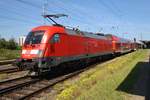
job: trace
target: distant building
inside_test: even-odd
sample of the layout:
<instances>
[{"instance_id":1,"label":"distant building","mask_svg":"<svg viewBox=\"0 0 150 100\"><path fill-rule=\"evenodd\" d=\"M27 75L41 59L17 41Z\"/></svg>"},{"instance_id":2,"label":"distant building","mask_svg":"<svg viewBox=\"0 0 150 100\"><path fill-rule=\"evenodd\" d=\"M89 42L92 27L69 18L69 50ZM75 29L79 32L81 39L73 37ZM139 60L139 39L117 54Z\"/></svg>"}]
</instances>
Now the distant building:
<instances>
[{"instance_id":1,"label":"distant building","mask_svg":"<svg viewBox=\"0 0 150 100\"><path fill-rule=\"evenodd\" d=\"M19 40L18 42L19 46L23 46L24 42L26 38L26 36L21 36L20 35Z\"/></svg>"}]
</instances>

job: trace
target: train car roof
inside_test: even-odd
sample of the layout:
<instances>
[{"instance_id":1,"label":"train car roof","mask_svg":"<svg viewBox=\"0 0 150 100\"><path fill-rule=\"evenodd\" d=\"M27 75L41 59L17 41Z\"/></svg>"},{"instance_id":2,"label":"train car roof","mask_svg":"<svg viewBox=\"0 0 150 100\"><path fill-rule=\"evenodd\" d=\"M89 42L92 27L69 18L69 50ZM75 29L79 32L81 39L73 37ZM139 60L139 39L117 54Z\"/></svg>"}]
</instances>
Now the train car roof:
<instances>
[{"instance_id":1,"label":"train car roof","mask_svg":"<svg viewBox=\"0 0 150 100\"><path fill-rule=\"evenodd\" d=\"M64 27L56 26L44 25L43 26L39 26L32 29L32 31L37 30L49 30L47 29L53 28L64 29Z\"/></svg>"},{"instance_id":2,"label":"train car roof","mask_svg":"<svg viewBox=\"0 0 150 100\"><path fill-rule=\"evenodd\" d=\"M32 31L41 30L47 30L51 28L54 28L59 30L59 29L63 30L61 31L64 32L69 35L78 35L79 36L92 38L99 39L107 39L104 34L100 33L95 33L83 31L80 31L80 30L76 28L72 28L72 29L61 26L53 25L52 26L48 25L43 25L45 26L39 26L32 29Z\"/></svg>"},{"instance_id":3,"label":"train car roof","mask_svg":"<svg viewBox=\"0 0 150 100\"><path fill-rule=\"evenodd\" d=\"M116 40L116 41L124 43L127 42L134 42L128 39L123 38L110 34L106 34L105 36L107 37L108 36L112 38L112 40Z\"/></svg>"},{"instance_id":4,"label":"train car roof","mask_svg":"<svg viewBox=\"0 0 150 100\"><path fill-rule=\"evenodd\" d=\"M79 35L77 36L81 35L80 36L93 38L100 39L107 39L104 35L100 34L102 35L95 33L83 31L81 31L77 29L72 29L66 28L66 30L67 34L74 35Z\"/></svg>"},{"instance_id":5,"label":"train car roof","mask_svg":"<svg viewBox=\"0 0 150 100\"><path fill-rule=\"evenodd\" d=\"M105 34L106 37L110 37L111 39L115 41L119 41L121 39L119 37L111 34Z\"/></svg>"}]
</instances>

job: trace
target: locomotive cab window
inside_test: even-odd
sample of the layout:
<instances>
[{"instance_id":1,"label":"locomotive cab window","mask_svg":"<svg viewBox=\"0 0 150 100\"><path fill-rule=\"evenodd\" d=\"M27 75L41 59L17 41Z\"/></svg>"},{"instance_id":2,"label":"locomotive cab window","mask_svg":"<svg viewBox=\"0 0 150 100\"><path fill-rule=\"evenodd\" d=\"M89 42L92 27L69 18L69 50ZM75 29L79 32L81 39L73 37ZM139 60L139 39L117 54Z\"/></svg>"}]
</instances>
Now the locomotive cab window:
<instances>
[{"instance_id":1,"label":"locomotive cab window","mask_svg":"<svg viewBox=\"0 0 150 100\"><path fill-rule=\"evenodd\" d=\"M44 33L44 31L33 31L35 32L30 32L27 36L25 42L25 44L40 44L42 40Z\"/></svg>"},{"instance_id":2,"label":"locomotive cab window","mask_svg":"<svg viewBox=\"0 0 150 100\"><path fill-rule=\"evenodd\" d=\"M54 34L54 35L51 40L52 43L56 43L60 42L60 34Z\"/></svg>"}]
</instances>

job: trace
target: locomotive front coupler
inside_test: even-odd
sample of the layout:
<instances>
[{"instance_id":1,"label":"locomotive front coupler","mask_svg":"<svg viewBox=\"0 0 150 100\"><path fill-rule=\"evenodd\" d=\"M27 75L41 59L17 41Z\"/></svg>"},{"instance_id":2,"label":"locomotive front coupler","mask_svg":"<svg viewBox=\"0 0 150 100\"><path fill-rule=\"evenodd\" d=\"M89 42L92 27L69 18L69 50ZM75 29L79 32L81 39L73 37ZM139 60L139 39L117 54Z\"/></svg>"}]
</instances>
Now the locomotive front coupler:
<instances>
[{"instance_id":1,"label":"locomotive front coupler","mask_svg":"<svg viewBox=\"0 0 150 100\"><path fill-rule=\"evenodd\" d=\"M30 70L35 69L34 66L35 68L38 64L37 63L39 62L32 60L34 59L25 59L19 58L18 60L17 58L15 64L19 69L24 70Z\"/></svg>"},{"instance_id":2,"label":"locomotive front coupler","mask_svg":"<svg viewBox=\"0 0 150 100\"><path fill-rule=\"evenodd\" d=\"M33 66L31 70L30 68L30 73L29 71L30 76L41 76L45 74L45 72L46 72L50 71L51 67L51 63L52 59L50 58L36 58L38 59L34 59L33 62L34 62L37 64Z\"/></svg>"},{"instance_id":3,"label":"locomotive front coupler","mask_svg":"<svg viewBox=\"0 0 150 100\"><path fill-rule=\"evenodd\" d=\"M41 73L47 71L49 71L50 70L51 60L50 58L40 58L28 59L24 59L20 58L16 60L15 64L19 69L24 70L29 70L31 72Z\"/></svg>"}]
</instances>

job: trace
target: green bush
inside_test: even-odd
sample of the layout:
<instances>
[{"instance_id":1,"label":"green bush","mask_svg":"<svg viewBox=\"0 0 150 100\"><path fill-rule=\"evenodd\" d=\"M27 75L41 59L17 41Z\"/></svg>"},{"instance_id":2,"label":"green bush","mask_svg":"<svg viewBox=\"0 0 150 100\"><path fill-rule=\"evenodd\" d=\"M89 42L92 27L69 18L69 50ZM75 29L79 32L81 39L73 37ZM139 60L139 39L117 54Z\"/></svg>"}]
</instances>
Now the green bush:
<instances>
[{"instance_id":1,"label":"green bush","mask_svg":"<svg viewBox=\"0 0 150 100\"><path fill-rule=\"evenodd\" d=\"M0 60L14 59L19 58L21 53L21 50L14 50L4 49L0 49Z\"/></svg>"}]
</instances>

